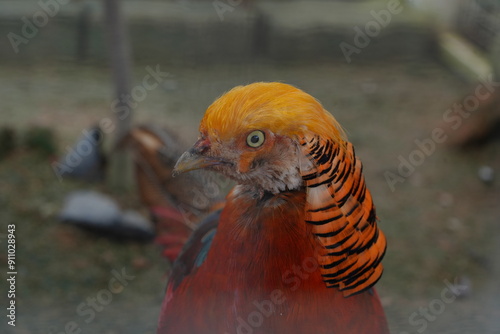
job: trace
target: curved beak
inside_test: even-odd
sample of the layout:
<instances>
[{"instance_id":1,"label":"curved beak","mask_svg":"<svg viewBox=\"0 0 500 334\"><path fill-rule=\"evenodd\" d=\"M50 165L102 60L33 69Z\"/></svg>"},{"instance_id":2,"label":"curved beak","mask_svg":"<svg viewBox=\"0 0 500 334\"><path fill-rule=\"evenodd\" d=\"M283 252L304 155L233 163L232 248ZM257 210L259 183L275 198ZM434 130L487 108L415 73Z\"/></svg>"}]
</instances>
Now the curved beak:
<instances>
[{"instance_id":1,"label":"curved beak","mask_svg":"<svg viewBox=\"0 0 500 334\"><path fill-rule=\"evenodd\" d=\"M178 160L174 168L172 175L174 177L182 173L198 169L206 168L211 166L223 164L224 162L220 158L204 155L210 149L210 143L205 139L200 139L194 144L192 148L182 154Z\"/></svg>"}]
</instances>

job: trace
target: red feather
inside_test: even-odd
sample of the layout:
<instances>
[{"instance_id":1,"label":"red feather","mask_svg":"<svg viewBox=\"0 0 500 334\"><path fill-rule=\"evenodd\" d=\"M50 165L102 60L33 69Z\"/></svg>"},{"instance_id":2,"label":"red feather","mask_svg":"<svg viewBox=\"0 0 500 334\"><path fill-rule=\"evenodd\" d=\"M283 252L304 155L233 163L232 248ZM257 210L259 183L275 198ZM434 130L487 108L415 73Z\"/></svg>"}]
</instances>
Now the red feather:
<instances>
[{"instance_id":1,"label":"red feather","mask_svg":"<svg viewBox=\"0 0 500 334\"><path fill-rule=\"evenodd\" d=\"M175 279L170 281L160 317L158 333L341 333L346 334L353 333L388 333L385 317L376 292L372 289L347 298L338 289L326 288L319 270L312 238L304 221L305 193L299 191L250 201L240 194L235 195L233 190L220 217L217 231L205 261L198 268L194 264L195 257L191 254L191 263L186 263L184 256L200 249L193 249L193 244L199 243L204 234L195 235L179 260L191 268L175 288Z\"/></svg>"}]
</instances>

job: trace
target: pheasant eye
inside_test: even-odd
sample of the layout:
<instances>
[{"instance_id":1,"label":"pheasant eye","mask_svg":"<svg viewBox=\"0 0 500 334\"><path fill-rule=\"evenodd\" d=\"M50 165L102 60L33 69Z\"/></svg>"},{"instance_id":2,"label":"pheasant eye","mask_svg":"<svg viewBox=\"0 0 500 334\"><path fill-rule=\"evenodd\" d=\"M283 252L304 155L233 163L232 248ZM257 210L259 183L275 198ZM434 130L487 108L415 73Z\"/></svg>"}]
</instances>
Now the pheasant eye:
<instances>
[{"instance_id":1,"label":"pheasant eye","mask_svg":"<svg viewBox=\"0 0 500 334\"><path fill-rule=\"evenodd\" d=\"M265 135L262 131L258 130L251 132L247 137L247 145L253 148L255 148L259 147L264 143L265 139Z\"/></svg>"}]
</instances>

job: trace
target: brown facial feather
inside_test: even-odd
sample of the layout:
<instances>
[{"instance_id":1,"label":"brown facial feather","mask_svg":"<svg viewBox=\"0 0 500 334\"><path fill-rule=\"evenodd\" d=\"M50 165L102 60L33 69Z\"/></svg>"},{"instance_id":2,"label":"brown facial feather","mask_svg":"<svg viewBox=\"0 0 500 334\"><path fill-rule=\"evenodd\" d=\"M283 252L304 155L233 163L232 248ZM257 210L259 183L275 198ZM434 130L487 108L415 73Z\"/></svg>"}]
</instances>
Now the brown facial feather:
<instances>
[{"instance_id":1,"label":"brown facial feather","mask_svg":"<svg viewBox=\"0 0 500 334\"><path fill-rule=\"evenodd\" d=\"M213 170L220 172L239 183L251 187L260 192L266 191L275 194L287 190L294 190L302 187L302 179L299 172L298 165L298 160L299 149L297 144L291 139L287 137L273 134L269 131L264 131L266 134L266 139L263 145L257 148L248 147L246 143L247 133L229 142L211 141L211 145L207 155L217 157L223 161L229 162L212 167Z\"/></svg>"}]
</instances>

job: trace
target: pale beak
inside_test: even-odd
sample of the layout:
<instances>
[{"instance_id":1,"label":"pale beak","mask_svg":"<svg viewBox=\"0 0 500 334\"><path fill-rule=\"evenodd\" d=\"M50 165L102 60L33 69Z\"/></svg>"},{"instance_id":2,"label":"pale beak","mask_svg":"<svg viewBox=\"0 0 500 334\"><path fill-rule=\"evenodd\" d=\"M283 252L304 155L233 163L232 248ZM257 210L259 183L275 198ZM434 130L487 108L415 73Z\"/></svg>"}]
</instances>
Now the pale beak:
<instances>
[{"instance_id":1,"label":"pale beak","mask_svg":"<svg viewBox=\"0 0 500 334\"><path fill-rule=\"evenodd\" d=\"M208 151L209 145L207 145L205 141L200 140L194 144L192 148L182 154L178 160L174 168L172 175L174 177L182 173L194 170L199 169L205 168L217 165L224 164L223 160L217 157L211 157L204 154Z\"/></svg>"}]
</instances>

